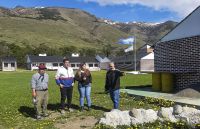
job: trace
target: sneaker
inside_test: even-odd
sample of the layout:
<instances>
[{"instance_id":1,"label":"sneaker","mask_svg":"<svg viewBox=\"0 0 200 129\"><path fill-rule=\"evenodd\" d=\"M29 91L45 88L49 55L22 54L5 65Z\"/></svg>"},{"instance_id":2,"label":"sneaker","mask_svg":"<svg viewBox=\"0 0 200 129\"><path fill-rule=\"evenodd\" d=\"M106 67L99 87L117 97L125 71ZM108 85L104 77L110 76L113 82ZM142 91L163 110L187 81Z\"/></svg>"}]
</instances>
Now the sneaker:
<instances>
[{"instance_id":1,"label":"sneaker","mask_svg":"<svg viewBox=\"0 0 200 129\"><path fill-rule=\"evenodd\" d=\"M81 113L84 109L84 107L82 105L80 108Z\"/></svg>"},{"instance_id":2,"label":"sneaker","mask_svg":"<svg viewBox=\"0 0 200 129\"><path fill-rule=\"evenodd\" d=\"M43 118L39 115L37 115L36 118L38 120L42 119Z\"/></svg>"},{"instance_id":3,"label":"sneaker","mask_svg":"<svg viewBox=\"0 0 200 129\"><path fill-rule=\"evenodd\" d=\"M42 116L44 117L48 117L50 115L47 113L43 113Z\"/></svg>"},{"instance_id":4,"label":"sneaker","mask_svg":"<svg viewBox=\"0 0 200 129\"><path fill-rule=\"evenodd\" d=\"M61 114L65 114L65 112L62 108L61 113Z\"/></svg>"},{"instance_id":5,"label":"sneaker","mask_svg":"<svg viewBox=\"0 0 200 129\"><path fill-rule=\"evenodd\" d=\"M91 111L91 107L89 105L88 110L89 111Z\"/></svg>"}]
</instances>

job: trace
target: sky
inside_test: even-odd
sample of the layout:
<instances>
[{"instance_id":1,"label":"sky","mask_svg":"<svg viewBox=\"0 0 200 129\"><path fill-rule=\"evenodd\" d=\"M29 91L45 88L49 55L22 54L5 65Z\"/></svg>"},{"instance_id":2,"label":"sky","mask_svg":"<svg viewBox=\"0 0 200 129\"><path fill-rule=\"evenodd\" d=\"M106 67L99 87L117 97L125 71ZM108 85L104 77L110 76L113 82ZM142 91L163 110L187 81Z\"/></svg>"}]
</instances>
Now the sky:
<instances>
[{"instance_id":1,"label":"sky","mask_svg":"<svg viewBox=\"0 0 200 129\"><path fill-rule=\"evenodd\" d=\"M196 8L200 5L200 0L0 0L0 6L9 8L13 8L19 5L21 6L28 7L47 7L51 6L71 8L77 8L88 12L100 18L109 19L114 21L123 22L153 22L151 23L160 22L164 22L168 20L171 20L179 22Z\"/></svg>"}]
</instances>

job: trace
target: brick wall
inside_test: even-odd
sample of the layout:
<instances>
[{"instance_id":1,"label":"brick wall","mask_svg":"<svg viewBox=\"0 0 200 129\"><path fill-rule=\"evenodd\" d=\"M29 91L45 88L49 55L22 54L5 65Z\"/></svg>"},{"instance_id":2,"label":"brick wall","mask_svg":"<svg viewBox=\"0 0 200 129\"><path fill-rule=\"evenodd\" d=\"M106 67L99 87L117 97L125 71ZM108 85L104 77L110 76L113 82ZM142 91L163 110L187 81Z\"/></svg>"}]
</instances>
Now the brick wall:
<instances>
[{"instance_id":1,"label":"brick wall","mask_svg":"<svg viewBox=\"0 0 200 129\"><path fill-rule=\"evenodd\" d=\"M173 40L156 44L154 52L155 54L155 71L158 72L167 72L174 73L176 78L175 81L177 91L185 88L190 87L193 85L198 85L200 82L200 36L195 36L193 37L185 38L181 39Z\"/></svg>"}]
</instances>

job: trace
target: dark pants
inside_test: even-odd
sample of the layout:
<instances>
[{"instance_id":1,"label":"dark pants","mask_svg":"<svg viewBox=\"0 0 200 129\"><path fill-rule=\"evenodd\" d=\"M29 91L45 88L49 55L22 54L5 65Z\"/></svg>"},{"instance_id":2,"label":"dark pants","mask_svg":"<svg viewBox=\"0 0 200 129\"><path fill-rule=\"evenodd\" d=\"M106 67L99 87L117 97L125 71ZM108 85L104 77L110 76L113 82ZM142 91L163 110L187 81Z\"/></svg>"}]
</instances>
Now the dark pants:
<instances>
[{"instance_id":1,"label":"dark pants","mask_svg":"<svg viewBox=\"0 0 200 129\"><path fill-rule=\"evenodd\" d=\"M60 88L61 98L61 109L64 109L65 107L65 102L67 96L67 107L70 108L71 107L72 97L73 90L73 86L69 87L66 87Z\"/></svg>"}]
</instances>

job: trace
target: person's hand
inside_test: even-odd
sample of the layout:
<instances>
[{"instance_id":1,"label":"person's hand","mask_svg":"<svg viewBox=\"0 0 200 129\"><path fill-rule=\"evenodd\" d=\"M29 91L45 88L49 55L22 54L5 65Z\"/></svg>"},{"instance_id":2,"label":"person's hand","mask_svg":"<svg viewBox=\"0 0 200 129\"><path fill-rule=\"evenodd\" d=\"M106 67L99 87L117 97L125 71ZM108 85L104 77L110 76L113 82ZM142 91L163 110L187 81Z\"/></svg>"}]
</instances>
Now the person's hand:
<instances>
[{"instance_id":1,"label":"person's hand","mask_svg":"<svg viewBox=\"0 0 200 129\"><path fill-rule=\"evenodd\" d=\"M83 77L83 80L86 80L86 77Z\"/></svg>"},{"instance_id":2,"label":"person's hand","mask_svg":"<svg viewBox=\"0 0 200 129\"><path fill-rule=\"evenodd\" d=\"M60 88L63 88L65 86L61 84L60 83Z\"/></svg>"},{"instance_id":3,"label":"person's hand","mask_svg":"<svg viewBox=\"0 0 200 129\"><path fill-rule=\"evenodd\" d=\"M74 83L72 83L72 86L74 86Z\"/></svg>"},{"instance_id":4,"label":"person's hand","mask_svg":"<svg viewBox=\"0 0 200 129\"><path fill-rule=\"evenodd\" d=\"M32 91L32 97L36 97L36 92L34 91Z\"/></svg>"}]
</instances>

